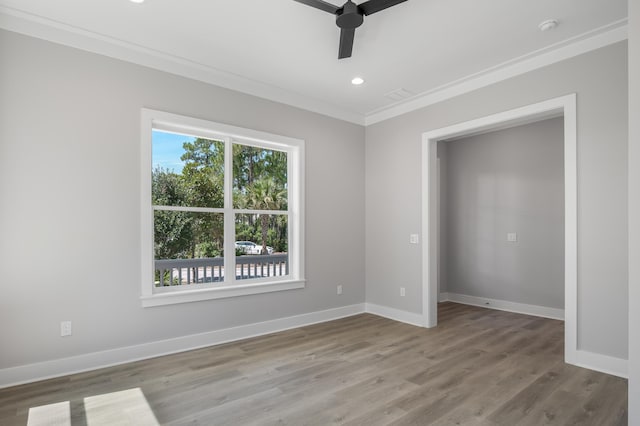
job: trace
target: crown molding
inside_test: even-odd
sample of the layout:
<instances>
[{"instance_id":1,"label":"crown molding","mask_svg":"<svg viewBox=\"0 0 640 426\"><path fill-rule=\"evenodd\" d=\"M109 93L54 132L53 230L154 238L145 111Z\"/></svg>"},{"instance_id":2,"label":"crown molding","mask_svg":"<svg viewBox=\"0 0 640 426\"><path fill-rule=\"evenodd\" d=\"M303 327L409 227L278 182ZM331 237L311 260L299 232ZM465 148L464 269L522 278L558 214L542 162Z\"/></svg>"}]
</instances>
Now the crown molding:
<instances>
[{"instance_id":1,"label":"crown molding","mask_svg":"<svg viewBox=\"0 0 640 426\"><path fill-rule=\"evenodd\" d=\"M338 106L239 75L225 71L181 57L87 30L46 18L4 6L0 6L0 28L22 34L140 65L196 80L306 110L364 126L365 115L338 107Z\"/></svg>"},{"instance_id":2,"label":"crown molding","mask_svg":"<svg viewBox=\"0 0 640 426\"><path fill-rule=\"evenodd\" d=\"M593 50L625 40L628 36L628 22L626 18L505 62L495 66L416 95L402 101L362 114L291 91L177 56L104 35L4 6L0 6L0 28L159 70L306 110L356 124L367 126L408 113L489 85L565 60Z\"/></svg>"},{"instance_id":3,"label":"crown molding","mask_svg":"<svg viewBox=\"0 0 640 426\"><path fill-rule=\"evenodd\" d=\"M397 103L374 110L366 114L365 126L370 125L420 109L443 101L540 68L580 55L584 53L628 39L628 22L626 18L607 25L513 59L476 73L424 92Z\"/></svg>"}]
</instances>

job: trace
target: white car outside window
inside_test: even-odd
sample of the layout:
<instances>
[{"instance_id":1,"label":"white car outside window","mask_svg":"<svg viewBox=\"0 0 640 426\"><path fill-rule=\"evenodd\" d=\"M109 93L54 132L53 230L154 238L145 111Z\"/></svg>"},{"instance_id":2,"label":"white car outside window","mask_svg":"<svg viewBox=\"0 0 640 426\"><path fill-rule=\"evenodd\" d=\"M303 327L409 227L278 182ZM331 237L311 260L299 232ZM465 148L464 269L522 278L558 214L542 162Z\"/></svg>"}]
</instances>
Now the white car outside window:
<instances>
[{"instance_id":1,"label":"white car outside window","mask_svg":"<svg viewBox=\"0 0 640 426\"><path fill-rule=\"evenodd\" d=\"M236 241L235 244L235 248L241 251L245 254L250 255L260 255L262 251L262 246L250 241ZM273 248L268 246L267 247L267 254L273 254Z\"/></svg>"}]
</instances>

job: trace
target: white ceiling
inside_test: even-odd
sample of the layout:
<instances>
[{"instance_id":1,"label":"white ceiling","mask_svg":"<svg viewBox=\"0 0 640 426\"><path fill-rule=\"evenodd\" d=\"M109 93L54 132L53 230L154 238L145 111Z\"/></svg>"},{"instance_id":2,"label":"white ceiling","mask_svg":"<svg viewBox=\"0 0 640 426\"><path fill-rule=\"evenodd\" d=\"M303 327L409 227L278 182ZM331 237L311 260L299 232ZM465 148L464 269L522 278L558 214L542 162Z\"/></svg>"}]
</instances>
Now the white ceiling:
<instances>
[{"instance_id":1,"label":"white ceiling","mask_svg":"<svg viewBox=\"0 0 640 426\"><path fill-rule=\"evenodd\" d=\"M627 0L410 0L366 18L364 25L357 30L352 58L337 60L339 32L332 15L290 0L147 0L141 5L125 0L0 0L0 27L19 31L138 62L137 57L155 57L148 65L325 113L354 121L365 122L365 117L378 114L396 103L384 95L401 87L416 95L429 94L448 84L482 74L501 65L510 64L615 30L626 32ZM558 19L560 24L554 31L540 32L538 24L548 18ZM349 82L356 75L364 77L367 82L358 88ZM129 50L129 54L114 53L116 48ZM340 0L328 0L337 5Z\"/></svg>"}]
</instances>

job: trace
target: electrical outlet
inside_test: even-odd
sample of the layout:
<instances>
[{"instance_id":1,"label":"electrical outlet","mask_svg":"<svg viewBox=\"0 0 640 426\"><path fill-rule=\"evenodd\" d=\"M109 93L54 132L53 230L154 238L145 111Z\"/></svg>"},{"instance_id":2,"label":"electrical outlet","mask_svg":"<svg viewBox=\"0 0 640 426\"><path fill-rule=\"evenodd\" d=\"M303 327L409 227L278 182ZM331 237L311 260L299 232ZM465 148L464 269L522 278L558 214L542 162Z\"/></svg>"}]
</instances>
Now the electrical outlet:
<instances>
[{"instance_id":1,"label":"electrical outlet","mask_svg":"<svg viewBox=\"0 0 640 426\"><path fill-rule=\"evenodd\" d=\"M340 295L343 293L343 289L342 285L337 285L337 294Z\"/></svg>"},{"instance_id":2,"label":"electrical outlet","mask_svg":"<svg viewBox=\"0 0 640 426\"><path fill-rule=\"evenodd\" d=\"M62 321L60 325L60 333L61 337L69 336L72 335L72 322L70 321Z\"/></svg>"},{"instance_id":3,"label":"electrical outlet","mask_svg":"<svg viewBox=\"0 0 640 426\"><path fill-rule=\"evenodd\" d=\"M510 242L517 242L517 233L513 232L509 232L511 233L507 233L507 241Z\"/></svg>"},{"instance_id":4,"label":"electrical outlet","mask_svg":"<svg viewBox=\"0 0 640 426\"><path fill-rule=\"evenodd\" d=\"M405 297L406 296L406 292L404 287L401 287L400 290L400 295L401 297Z\"/></svg>"},{"instance_id":5,"label":"electrical outlet","mask_svg":"<svg viewBox=\"0 0 640 426\"><path fill-rule=\"evenodd\" d=\"M410 244L419 244L419 235L417 234L410 234L410 239L409 239Z\"/></svg>"}]
</instances>

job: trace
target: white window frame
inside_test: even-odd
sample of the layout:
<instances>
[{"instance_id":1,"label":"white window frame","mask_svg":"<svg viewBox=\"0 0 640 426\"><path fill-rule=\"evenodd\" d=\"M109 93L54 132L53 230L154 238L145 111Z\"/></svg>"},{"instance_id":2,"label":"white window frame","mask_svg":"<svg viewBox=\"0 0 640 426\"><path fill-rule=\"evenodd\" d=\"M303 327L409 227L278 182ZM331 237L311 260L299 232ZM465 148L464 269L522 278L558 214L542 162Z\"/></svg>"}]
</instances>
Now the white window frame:
<instances>
[{"instance_id":1,"label":"white window frame","mask_svg":"<svg viewBox=\"0 0 640 426\"><path fill-rule=\"evenodd\" d=\"M304 173L305 145L303 140L228 125L151 109L143 108L141 112L141 278L141 301L143 307L148 307L240 296L304 288L305 284L304 265ZM235 271L235 214L252 213L258 214L262 213L273 214L277 212L233 208L232 177L233 164L232 143L288 152L288 235L289 275L238 281L233 274L225 273L225 281L221 283L208 283L158 288L153 284L155 272L152 191L152 130L158 130L224 141L225 145L224 207L198 210L224 214L224 247L225 271Z\"/></svg>"}]
</instances>

